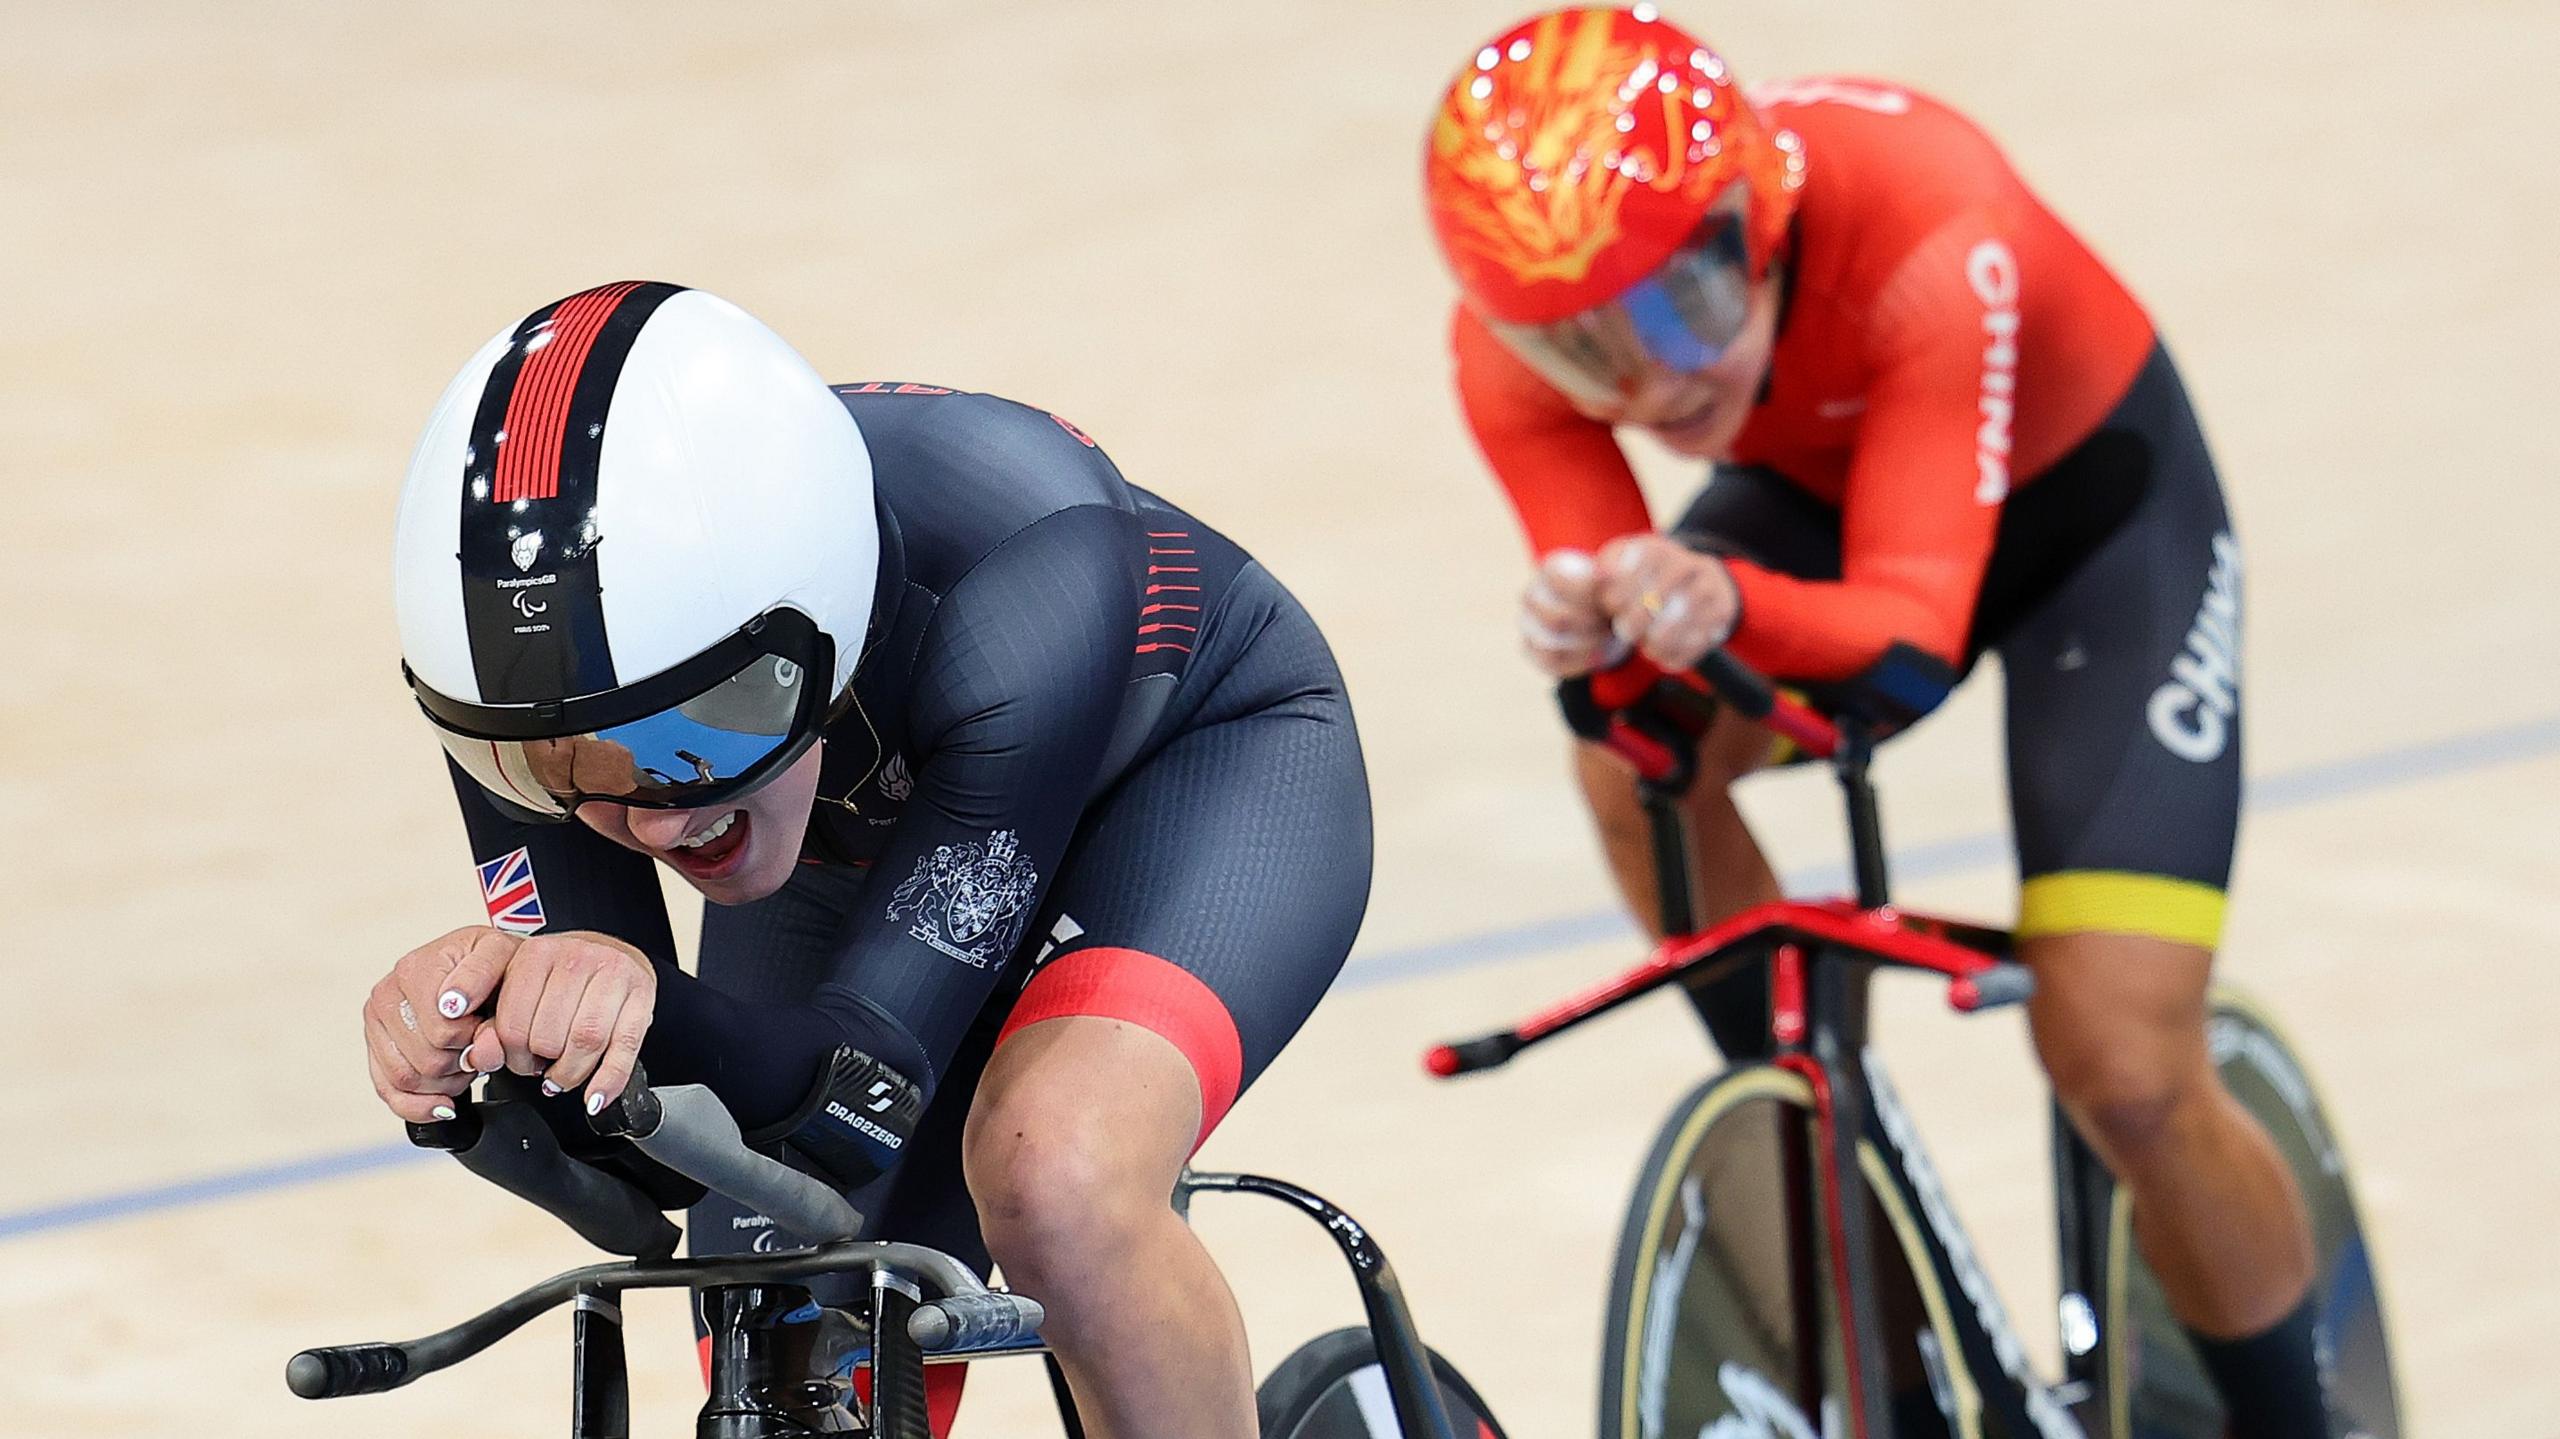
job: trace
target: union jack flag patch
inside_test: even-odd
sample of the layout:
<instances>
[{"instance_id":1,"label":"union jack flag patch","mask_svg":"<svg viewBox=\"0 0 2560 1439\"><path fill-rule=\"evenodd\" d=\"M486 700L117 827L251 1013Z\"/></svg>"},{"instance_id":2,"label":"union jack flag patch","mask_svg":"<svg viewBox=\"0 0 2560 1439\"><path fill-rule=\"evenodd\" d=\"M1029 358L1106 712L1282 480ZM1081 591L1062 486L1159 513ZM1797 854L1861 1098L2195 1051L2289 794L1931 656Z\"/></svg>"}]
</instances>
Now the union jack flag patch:
<instances>
[{"instance_id":1,"label":"union jack flag patch","mask_svg":"<svg viewBox=\"0 0 2560 1439\"><path fill-rule=\"evenodd\" d=\"M546 923L528 850L522 847L476 867L490 923L501 930L528 935L540 931Z\"/></svg>"}]
</instances>

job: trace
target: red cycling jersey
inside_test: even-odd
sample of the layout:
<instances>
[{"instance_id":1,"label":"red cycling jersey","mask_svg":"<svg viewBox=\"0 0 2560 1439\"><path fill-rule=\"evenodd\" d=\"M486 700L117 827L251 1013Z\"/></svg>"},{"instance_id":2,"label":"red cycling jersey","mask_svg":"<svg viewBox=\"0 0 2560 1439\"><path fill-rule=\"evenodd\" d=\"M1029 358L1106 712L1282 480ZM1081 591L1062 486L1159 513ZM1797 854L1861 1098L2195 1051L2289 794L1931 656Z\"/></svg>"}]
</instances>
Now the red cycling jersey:
<instances>
[{"instance_id":1,"label":"red cycling jersey","mask_svg":"<svg viewBox=\"0 0 2560 1439\"><path fill-rule=\"evenodd\" d=\"M1763 395L1734 443L1731 460L1770 468L1842 514L1842 579L1815 583L1732 560L1743 615L1731 645L1738 657L1772 674L1818 680L1852 676L1900 639L1958 664L2002 502L2095 431L2128 388L2155 344L2151 324L2135 299L2027 187L1986 135L1950 108L1904 88L1866 80L1823 78L1782 83L1753 92L1768 124L1793 130L1803 142L1807 165L1789 257L1791 287ZM1460 306L1453 333L1458 385L1471 430L1513 501L1534 551L1585 549L1653 524L1611 426L1579 413Z\"/></svg>"}]
</instances>

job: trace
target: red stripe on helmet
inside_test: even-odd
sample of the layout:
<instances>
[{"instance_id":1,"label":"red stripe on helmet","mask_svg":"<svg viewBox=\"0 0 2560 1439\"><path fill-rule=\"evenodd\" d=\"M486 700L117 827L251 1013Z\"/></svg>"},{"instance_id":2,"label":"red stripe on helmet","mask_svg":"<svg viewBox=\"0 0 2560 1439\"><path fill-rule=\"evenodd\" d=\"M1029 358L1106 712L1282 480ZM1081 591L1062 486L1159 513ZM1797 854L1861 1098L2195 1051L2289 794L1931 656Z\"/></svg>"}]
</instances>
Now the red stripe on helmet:
<instances>
[{"instance_id":1,"label":"red stripe on helmet","mask_svg":"<svg viewBox=\"0 0 2560 1439\"><path fill-rule=\"evenodd\" d=\"M501 503L524 499L548 499L557 495L562 447L571 399L599 332L620 302L640 286L635 282L624 282L583 292L559 303L549 321L526 340L526 355L510 394L498 444L492 498Z\"/></svg>"}]
</instances>

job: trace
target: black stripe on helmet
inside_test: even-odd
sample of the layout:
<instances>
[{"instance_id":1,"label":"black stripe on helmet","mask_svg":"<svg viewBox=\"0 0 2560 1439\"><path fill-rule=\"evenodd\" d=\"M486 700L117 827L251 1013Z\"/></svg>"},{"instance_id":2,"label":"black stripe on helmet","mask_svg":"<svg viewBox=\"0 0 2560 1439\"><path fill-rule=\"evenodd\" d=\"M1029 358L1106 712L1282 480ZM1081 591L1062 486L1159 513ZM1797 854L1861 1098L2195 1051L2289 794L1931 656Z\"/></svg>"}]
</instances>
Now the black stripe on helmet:
<instances>
[{"instance_id":1,"label":"black stripe on helmet","mask_svg":"<svg viewBox=\"0 0 2560 1439\"><path fill-rule=\"evenodd\" d=\"M638 332L657 307L684 287L652 282L583 292L533 312L515 329L513 342L492 370L476 410L461 490L460 563L466 631L482 701L489 704L525 704L602 692L616 687L596 561L597 546L598 462L614 390ZM544 414L543 437L557 425L556 487L549 493L500 499L498 458L511 408L520 421L529 409ZM622 290L572 372L527 376L531 341L552 328L562 311L607 294ZM539 388L518 397L524 383Z\"/></svg>"}]
</instances>

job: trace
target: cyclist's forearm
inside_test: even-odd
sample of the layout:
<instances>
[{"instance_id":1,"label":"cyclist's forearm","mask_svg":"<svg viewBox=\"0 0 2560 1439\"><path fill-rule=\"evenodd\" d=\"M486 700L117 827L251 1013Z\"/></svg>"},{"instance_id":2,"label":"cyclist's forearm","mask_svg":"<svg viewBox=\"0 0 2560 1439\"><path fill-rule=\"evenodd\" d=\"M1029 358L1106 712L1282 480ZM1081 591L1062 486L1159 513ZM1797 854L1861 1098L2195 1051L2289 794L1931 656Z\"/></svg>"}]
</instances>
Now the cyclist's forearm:
<instances>
[{"instance_id":1,"label":"cyclist's forearm","mask_svg":"<svg viewBox=\"0 0 2560 1439\"><path fill-rule=\"evenodd\" d=\"M642 1054L654 1083L703 1083L722 1099L745 1128L751 1131L787 1121L801 1110L837 1046L847 1044L891 1066L918 1086L930 1088L933 1071L913 1037L884 1012L848 992L822 992L804 1005L755 1004L723 993L669 965L660 965L657 1007Z\"/></svg>"},{"instance_id":2,"label":"cyclist's forearm","mask_svg":"<svg viewBox=\"0 0 2560 1439\"><path fill-rule=\"evenodd\" d=\"M1950 665L1961 657L1973 596L1973 583L1924 597L1918 590L1870 581L1818 581L1798 579L1742 560L1727 560L1741 600L1741 618L1729 646L1744 661L1776 678L1812 681L1849 681L1870 668L1897 642L1907 643Z\"/></svg>"}]
</instances>

